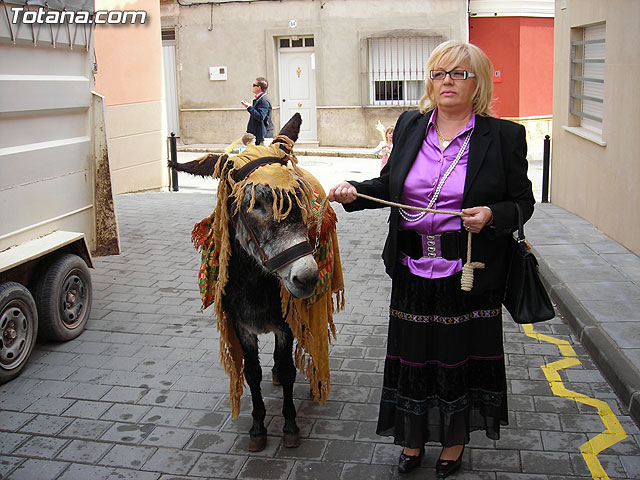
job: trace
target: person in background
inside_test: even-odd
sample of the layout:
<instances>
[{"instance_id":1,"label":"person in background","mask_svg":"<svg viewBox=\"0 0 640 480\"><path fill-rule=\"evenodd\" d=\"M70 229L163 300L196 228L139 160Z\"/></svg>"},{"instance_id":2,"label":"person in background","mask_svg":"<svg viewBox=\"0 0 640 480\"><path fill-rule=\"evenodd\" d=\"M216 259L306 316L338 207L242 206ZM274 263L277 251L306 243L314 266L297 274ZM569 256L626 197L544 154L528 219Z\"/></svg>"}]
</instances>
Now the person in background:
<instances>
[{"instance_id":1,"label":"person in background","mask_svg":"<svg viewBox=\"0 0 640 480\"><path fill-rule=\"evenodd\" d=\"M438 478L446 478L461 467L464 447L473 431L483 431L492 440L500 439L500 427L508 423L507 388L504 356L501 305L505 290L510 236L517 227L516 204L526 221L533 214L534 198L527 171L525 127L496 117L491 109L493 65L476 45L450 40L437 46L428 60L426 87L418 111L407 111L398 118L394 133L394 148L379 177L361 182L342 182L329 190L328 199L340 202L347 211L383 207L379 203L355 196L360 193L400 204L463 212L463 217L391 207L387 239L382 253L386 271L392 279L387 348L377 434L393 437L395 443L404 447L398 461L398 471L406 474L421 464L427 442L437 442L443 446L435 465ZM472 232L471 261L484 263L484 269L476 269L472 290L461 290L461 271L467 248L468 232Z\"/></svg>"},{"instance_id":2,"label":"person in background","mask_svg":"<svg viewBox=\"0 0 640 480\"><path fill-rule=\"evenodd\" d=\"M248 132L243 135L241 140L242 144L242 145L238 147L238 153L242 153L246 148L249 145L255 144L255 140L256 138L254 134Z\"/></svg>"},{"instance_id":3,"label":"person in background","mask_svg":"<svg viewBox=\"0 0 640 480\"><path fill-rule=\"evenodd\" d=\"M250 116L247 126L247 132L254 134L256 138L256 145L262 145L267 131L267 127L271 121L272 107L268 96L266 96L266 91L268 87L268 81L263 77L257 77L252 85L254 98L251 104L244 100L240 102L247 110Z\"/></svg>"},{"instance_id":4,"label":"person in background","mask_svg":"<svg viewBox=\"0 0 640 480\"><path fill-rule=\"evenodd\" d=\"M377 154L382 153L382 157L380 169L381 170L383 169L387 162L390 154L393 147L393 135L394 127L387 127L384 132L385 136L385 141L381 141L378 145L374 150L374 153Z\"/></svg>"}]
</instances>

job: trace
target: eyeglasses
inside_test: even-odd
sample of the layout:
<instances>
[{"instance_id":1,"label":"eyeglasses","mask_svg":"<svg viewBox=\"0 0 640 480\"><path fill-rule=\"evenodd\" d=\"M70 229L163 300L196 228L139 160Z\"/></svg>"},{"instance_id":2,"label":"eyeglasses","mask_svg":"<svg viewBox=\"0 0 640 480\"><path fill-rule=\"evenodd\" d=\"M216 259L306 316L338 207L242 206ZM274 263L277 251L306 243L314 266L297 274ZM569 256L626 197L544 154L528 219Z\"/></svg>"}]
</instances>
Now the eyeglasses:
<instances>
[{"instance_id":1,"label":"eyeglasses","mask_svg":"<svg viewBox=\"0 0 640 480\"><path fill-rule=\"evenodd\" d=\"M454 70L450 71L440 70L430 70L430 78L433 80L443 81L448 73L452 80L464 80L475 77L474 73L463 70Z\"/></svg>"},{"instance_id":2,"label":"eyeglasses","mask_svg":"<svg viewBox=\"0 0 640 480\"><path fill-rule=\"evenodd\" d=\"M253 87L258 87L261 85L257 84L255 84L254 82Z\"/></svg>"}]
</instances>

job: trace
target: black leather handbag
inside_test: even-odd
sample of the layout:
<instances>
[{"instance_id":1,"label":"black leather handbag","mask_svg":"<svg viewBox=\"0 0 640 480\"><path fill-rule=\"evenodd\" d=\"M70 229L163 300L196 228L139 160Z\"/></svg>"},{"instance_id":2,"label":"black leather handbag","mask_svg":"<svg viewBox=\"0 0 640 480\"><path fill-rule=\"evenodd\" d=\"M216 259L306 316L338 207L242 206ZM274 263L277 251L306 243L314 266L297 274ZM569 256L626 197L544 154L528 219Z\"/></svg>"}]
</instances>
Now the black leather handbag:
<instances>
[{"instance_id":1,"label":"black leather handbag","mask_svg":"<svg viewBox=\"0 0 640 480\"><path fill-rule=\"evenodd\" d=\"M545 288L539 276L537 260L525 238L522 217L519 205L515 203L518 217L518 231L516 239L512 237L510 256L511 260L507 279L505 295L503 303L515 322L519 324L527 324L539 322L551 319L555 316L553 305Z\"/></svg>"}]
</instances>

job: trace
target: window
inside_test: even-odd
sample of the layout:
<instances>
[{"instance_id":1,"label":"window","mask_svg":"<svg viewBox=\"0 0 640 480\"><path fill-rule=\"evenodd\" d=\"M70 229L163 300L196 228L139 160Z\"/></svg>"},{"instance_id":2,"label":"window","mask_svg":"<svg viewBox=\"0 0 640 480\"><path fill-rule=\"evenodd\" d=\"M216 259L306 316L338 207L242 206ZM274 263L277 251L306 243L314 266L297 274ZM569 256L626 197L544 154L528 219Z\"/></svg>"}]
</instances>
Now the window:
<instances>
[{"instance_id":1,"label":"window","mask_svg":"<svg viewBox=\"0 0 640 480\"><path fill-rule=\"evenodd\" d=\"M600 23L589 26L572 29L571 58L571 64L570 113L578 119L574 124L594 134L601 139L602 135L604 96L605 48L605 23Z\"/></svg>"},{"instance_id":2,"label":"window","mask_svg":"<svg viewBox=\"0 0 640 480\"><path fill-rule=\"evenodd\" d=\"M424 83L428 58L435 47L442 41L441 37L381 37L367 39L368 53L368 72L370 96L369 103L373 105L417 105L424 92Z\"/></svg>"},{"instance_id":3,"label":"window","mask_svg":"<svg viewBox=\"0 0 640 480\"><path fill-rule=\"evenodd\" d=\"M314 37L284 37L279 39L279 48L294 48L299 47L297 48L304 47L308 48L310 47L314 47Z\"/></svg>"}]
</instances>

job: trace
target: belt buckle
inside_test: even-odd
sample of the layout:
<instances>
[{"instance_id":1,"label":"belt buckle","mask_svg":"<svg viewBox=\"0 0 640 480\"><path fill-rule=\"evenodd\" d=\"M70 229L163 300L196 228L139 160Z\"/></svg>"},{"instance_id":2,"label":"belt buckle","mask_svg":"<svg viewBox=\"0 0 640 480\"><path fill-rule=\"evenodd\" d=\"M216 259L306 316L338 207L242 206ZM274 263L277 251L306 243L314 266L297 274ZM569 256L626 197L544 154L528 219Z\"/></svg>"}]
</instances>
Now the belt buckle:
<instances>
[{"instance_id":1,"label":"belt buckle","mask_svg":"<svg viewBox=\"0 0 640 480\"><path fill-rule=\"evenodd\" d=\"M442 258L441 249L440 239L440 235L421 235L422 243L422 247L423 257L434 258Z\"/></svg>"}]
</instances>

